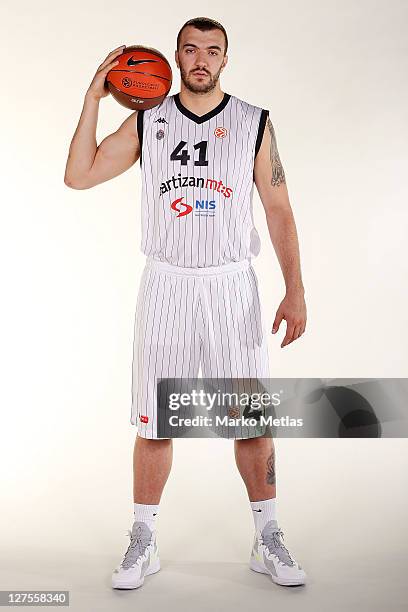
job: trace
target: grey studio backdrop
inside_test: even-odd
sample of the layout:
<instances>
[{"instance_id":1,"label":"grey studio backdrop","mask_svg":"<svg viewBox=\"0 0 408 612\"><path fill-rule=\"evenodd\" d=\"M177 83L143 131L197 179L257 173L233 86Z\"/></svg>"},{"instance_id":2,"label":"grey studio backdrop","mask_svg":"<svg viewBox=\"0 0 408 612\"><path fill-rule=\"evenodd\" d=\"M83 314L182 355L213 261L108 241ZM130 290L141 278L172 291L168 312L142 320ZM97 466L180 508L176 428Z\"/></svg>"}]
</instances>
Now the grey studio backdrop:
<instances>
[{"instance_id":1,"label":"grey studio backdrop","mask_svg":"<svg viewBox=\"0 0 408 612\"><path fill-rule=\"evenodd\" d=\"M222 21L230 36L229 63L222 76L222 90L270 110L299 234L308 321L304 337L281 350L285 326L268 339L272 377L308 379L407 378L407 140L407 2L399 1L343 0L214 2L194 7L188 2L144 4L124 1L119 5L86 0L69 2L25 1L1 6L3 74L1 161L2 165L1 230L2 293L0 322L2 366L0 588L71 590L71 610L153 609L206 610L237 610L274 605L280 609L401 610L407 598L406 564L407 536L407 442L405 438L276 438L278 518L288 545L311 577L306 590L281 590L247 568L253 527L247 496L234 463L232 440L193 439L175 440L173 469L162 498L158 527L163 570L136 593L111 593L110 572L123 555L132 518L132 451L135 431L130 425L132 338L137 291L145 257L140 253L140 173L138 164L119 177L88 191L71 191L62 183L68 147L79 118L84 94L95 71L110 50L124 43L157 46L170 60L174 73L173 94L180 88L173 54L177 30L189 18L203 14ZM263 245L255 264L266 328L270 330L285 288L277 259L269 239L262 204L254 191L254 218ZM101 101L97 141L118 127L129 113L109 97Z\"/></svg>"}]
</instances>

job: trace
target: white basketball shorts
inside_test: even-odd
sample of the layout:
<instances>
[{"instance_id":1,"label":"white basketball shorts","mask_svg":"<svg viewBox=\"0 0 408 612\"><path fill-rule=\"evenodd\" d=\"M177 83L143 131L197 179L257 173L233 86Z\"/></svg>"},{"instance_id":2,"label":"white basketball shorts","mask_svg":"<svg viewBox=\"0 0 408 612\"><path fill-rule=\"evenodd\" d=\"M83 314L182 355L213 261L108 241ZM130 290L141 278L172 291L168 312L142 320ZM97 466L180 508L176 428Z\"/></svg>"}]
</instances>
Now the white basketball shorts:
<instances>
[{"instance_id":1,"label":"white basketball shorts","mask_svg":"<svg viewBox=\"0 0 408 612\"><path fill-rule=\"evenodd\" d=\"M189 268L171 265L148 257L141 278L136 305L133 348L131 424L137 426L138 435L147 438L157 438L157 378L198 378L200 364L203 378L269 378L269 356L258 291L258 281L253 266L249 260L202 268Z\"/></svg>"}]
</instances>

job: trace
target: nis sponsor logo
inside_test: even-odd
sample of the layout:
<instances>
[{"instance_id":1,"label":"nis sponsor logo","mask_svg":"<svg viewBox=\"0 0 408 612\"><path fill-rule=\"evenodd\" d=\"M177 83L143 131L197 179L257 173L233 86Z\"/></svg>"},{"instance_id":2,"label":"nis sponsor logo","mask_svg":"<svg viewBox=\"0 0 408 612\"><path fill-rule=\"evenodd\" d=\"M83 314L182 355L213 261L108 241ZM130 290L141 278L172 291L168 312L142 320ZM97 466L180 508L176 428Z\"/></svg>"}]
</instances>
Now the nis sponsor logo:
<instances>
[{"instance_id":1,"label":"nis sponsor logo","mask_svg":"<svg viewBox=\"0 0 408 612\"><path fill-rule=\"evenodd\" d=\"M171 209L178 213L175 217L182 217L187 215L194 211L196 215L203 216L214 216L214 212L216 208L216 204L215 200L196 200L194 207L187 203L183 202L184 196L173 201L171 205Z\"/></svg>"}]
</instances>

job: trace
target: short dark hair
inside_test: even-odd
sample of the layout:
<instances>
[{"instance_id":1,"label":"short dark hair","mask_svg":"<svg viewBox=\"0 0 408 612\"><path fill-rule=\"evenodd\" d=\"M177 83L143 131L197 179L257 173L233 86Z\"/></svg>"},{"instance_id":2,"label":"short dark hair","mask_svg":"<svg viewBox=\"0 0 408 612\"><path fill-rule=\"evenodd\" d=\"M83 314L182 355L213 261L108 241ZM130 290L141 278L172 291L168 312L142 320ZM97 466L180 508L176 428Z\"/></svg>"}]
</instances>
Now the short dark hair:
<instances>
[{"instance_id":1,"label":"short dark hair","mask_svg":"<svg viewBox=\"0 0 408 612\"><path fill-rule=\"evenodd\" d=\"M202 31L208 31L218 29L222 31L224 35L225 41L225 49L224 54L228 53L227 52L228 46L228 39L226 31L222 24L212 19L204 17L199 17L188 20L182 27L179 32L177 36L177 51L179 48L180 38L183 30L188 26L192 26Z\"/></svg>"}]
</instances>

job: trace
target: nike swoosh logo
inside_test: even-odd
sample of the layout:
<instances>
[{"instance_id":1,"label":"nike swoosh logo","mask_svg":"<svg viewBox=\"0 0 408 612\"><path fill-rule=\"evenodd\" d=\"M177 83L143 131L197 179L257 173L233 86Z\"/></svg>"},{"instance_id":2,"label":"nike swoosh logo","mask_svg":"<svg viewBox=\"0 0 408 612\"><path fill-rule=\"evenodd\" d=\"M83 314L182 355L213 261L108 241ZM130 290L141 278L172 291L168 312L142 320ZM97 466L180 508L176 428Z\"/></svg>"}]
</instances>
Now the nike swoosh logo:
<instances>
[{"instance_id":1,"label":"nike swoosh logo","mask_svg":"<svg viewBox=\"0 0 408 612\"><path fill-rule=\"evenodd\" d=\"M269 560L266 556L264 552L263 555L263 559L265 567L276 577L277 577L277 572L274 565L273 561Z\"/></svg>"},{"instance_id":2,"label":"nike swoosh logo","mask_svg":"<svg viewBox=\"0 0 408 612\"><path fill-rule=\"evenodd\" d=\"M151 59L139 60L133 60L133 58L129 58L127 62L128 67L129 66L133 66L146 63L155 63L158 61L156 60Z\"/></svg>"},{"instance_id":3,"label":"nike swoosh logo","mask_svg":"<svg viewBox=\"0 0 408 612\"><path fill-rule=\"evenodd\" d=\"M143 577L145 573L149 566L150 560L150 552L149 552L146 559L141 566L140 577Z\"/></svg>"}]
</instances>

